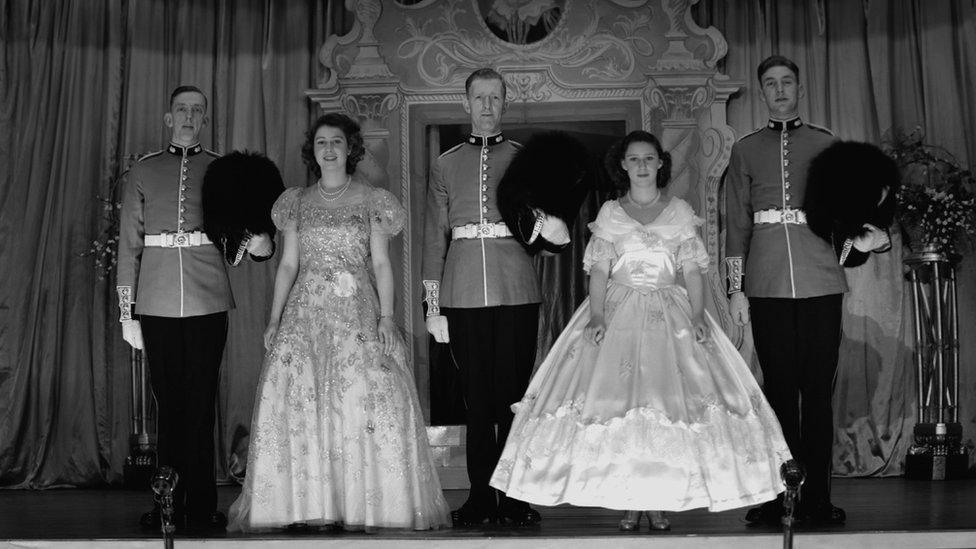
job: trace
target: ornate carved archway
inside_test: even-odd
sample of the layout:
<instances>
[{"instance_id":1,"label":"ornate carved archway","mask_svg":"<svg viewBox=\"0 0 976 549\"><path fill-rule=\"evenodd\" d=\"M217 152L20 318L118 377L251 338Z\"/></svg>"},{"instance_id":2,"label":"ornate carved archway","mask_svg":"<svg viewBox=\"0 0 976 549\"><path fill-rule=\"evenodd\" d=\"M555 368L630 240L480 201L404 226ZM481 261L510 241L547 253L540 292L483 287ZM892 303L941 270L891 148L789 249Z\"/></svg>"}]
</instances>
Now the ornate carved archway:
<instances>
[{"instance_id":1,"label":"ornate carved archway","mask_svg":"<svg viewBox=\"0 0 976 549\"><path fill-rule=\"evenodd\" d=\"M702 29L693 22L689 9L698 0L553 0L542 38L530 43L508 42L487 25L494 0L346 0L345 6L355 14L355 24L349 34L329 36L318 55L323 69L317 87L305 93L325 111L345 111L361 120L369 154L360 169L377 185L389 188L410 212L406 231L394 250L401 259L396 275L401 282L397 312L408 337L425 413L429 412L426 339L420 308L419 265L424 196L431 151L426 150L427 127L468 122L461 106L464 79L473 69L491 65L507 78L509 107L505 121L528 122L555 120L623 120L628 130L644 128L658 135L675 160L671 191L689 201L706 221L703 235L713 262L708 276L711 298L709 306L736 341L742 337L728 320L719 260L719 184L735 138L726 120L727 100L740 86L715 68L727 52L727 44L716 28Z\"/></svg>"}]
</instances>

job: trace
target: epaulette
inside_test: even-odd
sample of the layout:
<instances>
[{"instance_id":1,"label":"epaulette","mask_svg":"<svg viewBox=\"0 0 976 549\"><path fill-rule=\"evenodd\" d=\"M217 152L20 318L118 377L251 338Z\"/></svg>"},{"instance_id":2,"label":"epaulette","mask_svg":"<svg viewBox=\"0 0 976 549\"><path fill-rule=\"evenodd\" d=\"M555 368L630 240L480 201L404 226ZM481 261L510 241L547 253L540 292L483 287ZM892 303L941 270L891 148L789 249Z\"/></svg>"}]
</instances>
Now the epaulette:
<instances>
[{"instance_id":1,"label":"epaulette","mask_svg":"<svg viewBox=\"0 0 976 549\"><path fill-rule=\"evenodd\" d=\"M456 151L460 149L464 143L459 143L459 144L455 146L441 154L438 158L441 158Z\"/></svg>"},{"instance_id":2,"label":"epaulette","mask_svg":"<svg viewBox=\"0 0 976 549\"><path fill-rule=\"evenodd\" d=\"M215 158L219 158L222 156L221 155L214 151L204 148L203 151L211 156Z\"/></svg>"},{"instance_id":3,"label":"epaulette","mask_svg":"<svg viewBox=\"0 0 976 549\"><path fill-rule=\"evenodd\" d=\"M834 136L834 133L829 129L825 127L817 125L811 123L807 123L806 125L813 129L828 134L826 135Z\"/></svg>"},{"instance_id":4,"label":"epaulette","mask_svg":"<svg viewBox=\"0 0 976 549\"><path fill-rule=\"evenodd\" d=\"M161 149L161 150L145 154L137 159L136 162L140 162L159 155L166 151L164 150L166 149Z\"/></svg>"},{"instance_id":5,"label":"epaulette","mask_svg":"<svg viewBox=\"0 0 976 549\"><path fill-rule=\"evenodd\" d=\"M748 133L744 134L744 135L737 139L737 141L741 141L751 136L756 134L765 129L765 126L761 126L757 128Z\"/></svg>"}]
</instances>

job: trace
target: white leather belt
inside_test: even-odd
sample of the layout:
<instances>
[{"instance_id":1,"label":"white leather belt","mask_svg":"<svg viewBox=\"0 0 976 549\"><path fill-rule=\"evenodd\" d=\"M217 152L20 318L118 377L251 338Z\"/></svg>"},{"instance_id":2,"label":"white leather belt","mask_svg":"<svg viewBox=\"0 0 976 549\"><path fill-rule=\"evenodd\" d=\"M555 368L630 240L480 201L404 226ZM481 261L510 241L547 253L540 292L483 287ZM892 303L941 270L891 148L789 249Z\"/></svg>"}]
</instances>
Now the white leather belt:
<instances>
[{"instance_id":1,"label":"white leather belt","mask_svg":"<svg viewBox=\"0 0 976 549\"><path fill-rule=\"evenodd\" d=\"M767 209L754 212L754 224L769 223L806 224L806 213L802 209L789 208L783 209Z\"/></svg>"},{"instance_id":2,"label":"white leather belt","mask_svg":"<svg viewBox=\"0 0 976 549\"><path fill-rule=\"evenodd\" d=\"M211 240L207 236L203 231L194 231L192 232L168 233L165 232L153 235L145 235L144 240L144 246L149 247L180 248L187 247L193 247L212 244Z\"/></svg>"},{"instance_id":3,"label":"white leather belt","mask_svg":"<svg viewBox=\"0 0 976 549\"><path fill-rule=\"evenodd\" d=\"M470 224L452 228L452 240L463 239L488 238L502 238L514 236L505 223L481 223L479 224Z\"/></svg>"}]
</instances>

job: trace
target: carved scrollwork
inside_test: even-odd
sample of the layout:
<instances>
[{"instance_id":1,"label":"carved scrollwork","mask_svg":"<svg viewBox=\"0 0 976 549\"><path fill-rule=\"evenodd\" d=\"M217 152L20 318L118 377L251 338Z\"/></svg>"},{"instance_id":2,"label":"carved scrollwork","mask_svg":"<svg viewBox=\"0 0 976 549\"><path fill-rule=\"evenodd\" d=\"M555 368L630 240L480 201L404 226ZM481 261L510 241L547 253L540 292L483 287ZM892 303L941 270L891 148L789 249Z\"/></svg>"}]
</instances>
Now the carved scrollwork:
<instances>
[{"instance_id":1,"label":"carved scrollwork","mask_svg":"<svg viewBox=\"0 0 976 549\"><path fill-rule=\"evenodd\" d=\"M399 44L395 52L402 59L416 59L416 71L426 83L436 86L458 85L460 69L471 69L483 66L487 58L495 65L513 64L520 65L548 64L566 68L582 68L581 74L594 80L617 81L625 80L632 75L637 65L632 43L637 43L639 50L647 51L651 44L636 34L640 25L629 24L622 17L620 23L629 33L619 36L601 30L598 12L592 4L586 5L592 15L583 31L571 35L564 26L558 26L545 41L531 47L515 47L489 37L490 33L474 33L458 24L458 17L466 12L460 0L450 0L442 10L440 17L420 21L413 17L407 17L403 23L408 37Z\"/></svg>"},{"instance_id":2,"label":"carved scrollwork","mask_svg":"<svg viewBox=\"0 0 976 549\"><path fill-rule=\"evenodd\" d=\"M662 111L665 121L692 120L696 111L710 103L708 87L702 86L670 86L666 87L654 86L646 91L648 104L654 109Z\"/></svg>"},{"instance_id":3,"label":"carved scrollwork","mask_svg":"<svg viewBox=\"0 0 976 549\"><path fill-rule=\"evenodd\" d=\"M508 88L512 97L510 100L542 102L548 100L552 95L549 86L548 78L545 73L541 71L535 72L518 72L506 71L505 77Z\"/></svg>"},{"instance_id":4,"label":"carved scrollwork","mask_svg":"<svg viewBox=\"0 0 976 549\"><path fill-rule=\"evenodd\" d=\"M342 99L342 106L349 113L363 120L371 120L382 121L396 108L400 101L397 94L345 94Z\"/></svg>"}]
</instances>

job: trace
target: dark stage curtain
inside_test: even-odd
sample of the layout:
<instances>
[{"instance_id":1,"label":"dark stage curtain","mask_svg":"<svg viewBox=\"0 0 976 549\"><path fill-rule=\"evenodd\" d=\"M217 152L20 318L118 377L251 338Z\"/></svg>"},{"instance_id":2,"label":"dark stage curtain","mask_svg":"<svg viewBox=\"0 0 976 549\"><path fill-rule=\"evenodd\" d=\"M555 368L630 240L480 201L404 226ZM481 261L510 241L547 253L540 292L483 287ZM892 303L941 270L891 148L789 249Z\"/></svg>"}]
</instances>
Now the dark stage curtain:
<instances>
[{"instance_id":1,"label":"dark stage curtain","mask_svg":"<svg viewBox=\"0 0 976 549\"><path fill-rule=\"evenodd\" d=\"M741 92L729 102L729 121L740 136L765 122L765 110L759 100L756 67L764 57L777 52L797 61L807 96L800 101L802 118L831 128L840 138L879 143L886 133L921 128L930 143L943 146L965 164L976 168L976 7L971 0L854 0L702 0L692 11L700 26L715 26L729 42L729 53L722 63L723 71L744 84ZM897 237L891 253L876 255L863 267L846 270L851 290L844 299L844 332L834 394L835 427L834 474L843 476L900 475L915 421L912 308L908 286L902 282L902 245ZM976 342L971 328L976 317L976 262L971 255L963 260L958 274L961 327L961 408L965 442L972 446L976 437Z\"/></svg>"},{"instance_id":2,"label":"dark stage curtain","mask_svg":"<svg viewBox=\"0 0 976 549\"><path fill-rule=\"evenodd\" d=\"M331 31L349 25L341 2L256 0L199 2L188 0L0 0L0 377L0 487L47 487L118 482L128 449L130 374L127 348L119 334L113 279L100 280L93 256L82 256L108 226L100 197L111 197L113 182L131 156L160 148L168 137L161 121L172 87L193 82L209 93L211 122L203 137L204 145L221 152L244 148L263 151L278 163L289 186L308 182L299 154L302 134L316 110L301 93L318 80L318 49ZM761 57L775 50L798 58L809 94L803 115L837 130L842 137L875 140L890 127L923 126L930 142L945 145L964 162L975 163L976 18L971 0L849 2L704 0L693 9L699 23L716 26L730 42L724 69L746 87L730 104L730 121L742 133L761 123L762 113L754 95L754 67ZM914 404L907 338L911 328L900 276L900 246L850 274L853 291L846 301L845 337L837 389L838 427L836 471L853 475L898 473L908 440ZM262 353L259 337L266 323L275 261L232 269L231 278L239 309L232 312L219 398L219 465L222 478L240 469ZM966 335L976 316L972 258L966 259L960 273L965 437L972 442L976 417L974 362L976 339Z\"/></svg>"}]
</instances>

